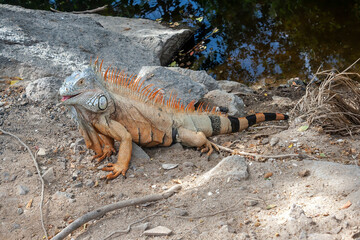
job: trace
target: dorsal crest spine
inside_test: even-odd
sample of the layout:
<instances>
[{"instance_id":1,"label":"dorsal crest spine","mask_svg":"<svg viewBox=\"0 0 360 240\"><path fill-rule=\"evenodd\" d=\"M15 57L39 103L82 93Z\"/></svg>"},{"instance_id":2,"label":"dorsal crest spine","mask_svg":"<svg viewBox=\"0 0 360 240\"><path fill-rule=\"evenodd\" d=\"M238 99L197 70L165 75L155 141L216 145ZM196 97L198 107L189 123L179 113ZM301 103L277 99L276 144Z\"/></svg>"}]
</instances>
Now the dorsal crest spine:
<instances>
[{"instance_id":1,"label":"dorsal crest spine","mask_svg":"<svg viewBox=\"0 0 360 240\"><path fill-rule=\"evenodd\" d=\"M222 115L227 116L222 113L216 110L214 106L211 110L207 104L204 108L204 103L200 103L197 109L195 109L195 105L196 101L192 100L189 104L185 105L181 102L181 98L177 99L177 96L170 92L169 98L165 100L163 89L154 87L153 83L143 87L145 80L140 79L141 78L134 74L128 76L124 71L121 71L116 68L111 68L111 65L102 73L103 59L99 65L99 58L96 58L93 65L90 58L90 65L94 70L97 74L98 78L101 79L102 84L108 87L116 93L120 93L120 91L126 91L130 95L137 98L145 103L151 103L155 105L159 105L166 108L177 112L190 113L202 113L214 115Z\"/></svg>"}]
</instances>

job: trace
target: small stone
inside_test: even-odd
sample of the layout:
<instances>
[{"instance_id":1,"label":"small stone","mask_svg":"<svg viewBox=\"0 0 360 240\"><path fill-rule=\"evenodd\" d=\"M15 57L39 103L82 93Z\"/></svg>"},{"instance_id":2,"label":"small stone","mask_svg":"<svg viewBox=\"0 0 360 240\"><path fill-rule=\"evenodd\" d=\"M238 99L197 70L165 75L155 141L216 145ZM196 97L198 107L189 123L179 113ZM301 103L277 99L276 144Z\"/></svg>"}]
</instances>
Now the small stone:
<instances>
[{"instance_id":1,"label":"small stone","mask_svg":"<svg viewBox=\"0 0 360 240\"><path fill-rule=\"evenodd\" d=\"M248 206L255 206L259 203L258 202L257 200L247 200L246 202L245 200L245 205Z\"/></svg>"},{"instance_id":2,"label":"small stone","mask_svg":"<svg viewBox=\"0 0 360 240\"><path fill-rule=\"evenodd\" d=\"M20 195L25 195L29 192L29 188L25 186L21 185L18 186L18 191Z\"/></svg>"},{"instance_id":3,"label":"small stone","mask_svg":"<svg viewBox=\"0 0 360 240\"><path fill-rule=\"evenodd\" d=\"M262 138L261 144L265 145L269 143L269 139L268 138L264 138L263 140Z\"/></svg>"},{"instance_id":4,"label":"small stone","mask_svg":"<svg viewBox=\"0 0 360 240\"><path fill-rule=\"evenodd\" d=\"M5 104L5 102L0 102L0 107L4 106Z\"/></svg>"},{"instance_id":5,"label":"small stone","mask_svg":"<svg viewBox=\"0 0 360 240\"><path fill-rule=\"evenodd\" d=\"M18 229L20 229L21 225L20 227L20 224L14 223L12 226L12 228L13 230Z\"/></svg>"},{"instance_id":6,"label":"small stone","mask_svg":"<svg viewBox=\"0 0 360 240\"><path fill-rule=\"evenodd\" d=\"M85 181L85 185L88 187L92 187L96 184L95 183L93 180L89 179Z\"/></svg>"},{"instance_id":7,"label":"small stone","mask_svg":"<svg viewBox=\"0 0 360 240\"><path fill-rule=\"evenodd\" d=\"M22 213L24 212L22 208L18 208L17 211L18 215L24 214Z\"/></svg>"},{"instance_id":8,"label":"small stone","mask_svg":"<svg viewBox=\"0 0 360 240\"><path fill-rule=\"evenodd\" d=\"M75 188L79 188L83 187L83 183L81 182L77 182L73 184L74 189Z\"/></svg>"},{"instance_id":9,"label":"small stone","mask_svg":"<svg viewBox=\"0 0 360 240\"><path fill-rule=\"evenodd\" d=\"M51 183L55 181L56 180L55 176L54 169L53 167L50 167L42 176L45 182L46 181L47 183Z\"/></svg>"},{"instance_id":10,"label":"small stone","mask_svg":"<svg viewBox=\"0 0 360 240\"><path fill-rule=\"evenodd\" d=\"M72 203L76 202L76 199L69 199L68 201L70 202L68 203Z\"/></svg>"},{"instance_id":11,"label":"small stone","mask_svg":"<svg viewBox=\"0 0 360 240\"><path fill-rule=\"evenodd\" d=\"M39 148L37 155L42 156L46 155L46 150L43 148Z\"/></svg>"},{"instance_id":12,"label":"small stone","mask_svg":"<svg viewBox=\"0 0 360 240\"><path fill-rule=\"evenodd\" d=\"M305 177L310 175L310 171L308 170L305 170L298 172L298 175L301 177Z\"/></svg>"},{"instance_id":13,"label":"small stone","mask_svg":"<svg viewBox=\"0 0 360 240\"><path fill-rule=\"evenodd\" d=\"M184 162L183 165L184 167L191 168L195 166L195 164L191 162Z\"/></svg>"},{"instance_id":14,"label":"small stone","mask_svg":"<svg viewBox=\"0 0 360 240\"><path fill-rule=\"evenodd\" d=\"M144 235L147 236L167 236L171 234L172 232L173 231L167 228L168 227L161 226L157 226L157 227L144 231Z\"/></svg>"},{"instance_id":15,"label":"small stone","mask_svg":"<svg viewBox=\"0 0 360 240\"><path fill-rule=\"evenodd\" d=\"M3 172L2 175L2 177L4 181L8 181L10 178L10 173L6 172Z\"/></svg>"},{"instance_id":16,"label":"small stone","mask_svg":"<svg viewBox=\"0 0 360 240\"><path fill-rule=\"evenodd\" d=\"M180 208L175 208L175 213L180 216L187 216L188 215L188 211L185 210Z\"/></svg>"},{"instance_id":17,"label":"small stone","mask_svg":"<svg viewBox=\"0 0 360 240\"><path fill-rule=\"evenodd\" d=\"M100 192L99 195L100 197L104 197L106 194L106 192Z\"/></svg>"},{"instance_id":18,"label":"small stone","mask_svg":"<svg viewBox=\"0 0 360 240\"><path fill-rule=\"evenodd\" d=\"M280 139L277 137L272 137L269 142L270 146L272 146L272 147L276 145L279 141Z\"/></svg>"},{"instance_id":19,"label":"small stone","mask_svg":"<svg viewBox=\"0 0 360 240\"><path fill-rule=\"evenodd\" d=\"M29 177L33 176L33 173L29 170L27 169L25 172L26 177Z\"/></svg>"},{"instance_id":20,"label":"small stone","mask_svg":"<svg viewBox=\"0 0 360 240\"><path fill-rule=\"evenodd\" d=\"M343 212L339 212L337 213L332 217L336 220L339 221L341 221L345 219L345 214Z\"/></svg>"},{"instance_id":21,"label":"small stone","mask_svg":"<svg viewBox=\"0 0 360 240\"><path fill-rule=\"evenodd\" d=\"M133 230L141 231L142 232L148 229L150 225L150 224L149 222L145 222L145 223L137 225L137 226L132 227Z\"/></svg>"},{"instance_id":22,"label":"small stone","mask_svg":"<svg viewBox=\"0 0 360 240\"><path fill-rule=\"evenodd\" d=\"M17 175L12 175L10 179L10 181L15 181L17 177Z\"/></svg>"},{"instance_id":23,"label":"small stone","mask_svg":"<svg viewBox=\"0 0 360 240\"><path fill-rule=\"evenodd\" d=\"M166 170L170 170L175 168L178 167L178 164L162 164L162 168Z\"/></svg>"},{"instance_id":24,"label":"small stone","mask_svg":"<svg viewBox=\"0 0 360 240\"><path fill-rule=\"evenodd\" d=\"M54 200L58 200L71 199L75 198L75 195L70 193L57 191L57 192L52 195L52 199Z\"/></svg>"},{"instance_id":25,"label":"small stone","mask_svg":"<svg viewBox=\"0 0 360 240\"><path fill-rule=\"evenodd\" d=\"M176 143L174 144L169 147L169 150L175 150L182 151L183 149L183 147L181 143Z\"/></svg>"}]
</instances>

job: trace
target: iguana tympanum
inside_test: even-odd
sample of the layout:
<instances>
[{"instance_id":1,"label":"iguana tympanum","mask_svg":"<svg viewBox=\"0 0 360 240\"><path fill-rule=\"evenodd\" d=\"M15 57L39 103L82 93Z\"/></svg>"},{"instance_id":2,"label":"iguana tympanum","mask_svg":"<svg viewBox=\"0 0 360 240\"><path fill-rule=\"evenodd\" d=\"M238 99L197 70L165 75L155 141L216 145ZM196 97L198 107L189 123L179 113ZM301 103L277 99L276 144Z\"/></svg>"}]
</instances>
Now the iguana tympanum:
<instances>
[{"instance_id":1,"label":"iguana tympanum","mask_svg":"<svg viewBox=\"0 0 360 240\"><path fill-rule=\"evenodd\" d=\"M101 170L112 171L105 178L110 179L116 178L120 174L124 175L128 169L132 150L132 141L144 147L163 146L169 146L175 142L179 142L186 146L202 148L202 152L206 152L210 155L216 146L206 138L210 136L241 131L252 125L263 121L288 119L288 115L273 113L259 113L240 118L228 116L212 109L204 108L202 104L195 110L195 100L185 106L172 95L166 101L161 89L154 88L150 85L143 86L144 82L135 76L128 76L122 72L109 68L102 74L102 63L100 65L97 59L94 64L90 63L90 67L81 72L75 72L65 80L59 91L63 104L69 106L78 122L80 133L84 138L87 148L94 150L96 154L94 158L99 162L115 153L114 140L119 141L120 145L117 162L109 164Z\"/></svg>"}]
</instances>

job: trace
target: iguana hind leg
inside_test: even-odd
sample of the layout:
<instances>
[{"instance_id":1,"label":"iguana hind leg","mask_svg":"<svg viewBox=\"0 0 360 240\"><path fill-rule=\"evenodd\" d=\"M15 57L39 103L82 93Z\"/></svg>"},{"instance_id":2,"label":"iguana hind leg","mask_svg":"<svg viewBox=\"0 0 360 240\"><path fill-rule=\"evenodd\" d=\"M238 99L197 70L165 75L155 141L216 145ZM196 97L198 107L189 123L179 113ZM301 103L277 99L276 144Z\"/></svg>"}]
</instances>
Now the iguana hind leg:
<instances>
[{"instance_id":1,"label":"iguana hind leg","mask_svg":"<svg viewBox=\"0 0 360 240\"><path fill-rule=\"evenodd\" d=\"M125 176L127 169L128 171L129 163L131 158L132 146L132 138L130 134L123 125L113 120L107 120L103 118L98 122L94 123L95 128L104 135L116 140L120 142L120 146L118 155L118 159L116 163L110 163L105 167L101 170L108 171L113 171L105 177L109 180L116 178L120 174Z\"/></svg>"},{"instance_id":2,"label":"iguana hind leg","mask_svg":"<svg viewBox=\"0 0 360 240\"><path fill-rule=\"evenodd\" d=\"M201 152L207 152L208 157L209 156L211 155L213 151L213 147L218 151L219 151L218 147L214 144L208 140L203 132L196 132L183 128L179 128L178 131L178 139L183 145L192 147L196 147L201 148Z\"/></svg>"}]
</instances>

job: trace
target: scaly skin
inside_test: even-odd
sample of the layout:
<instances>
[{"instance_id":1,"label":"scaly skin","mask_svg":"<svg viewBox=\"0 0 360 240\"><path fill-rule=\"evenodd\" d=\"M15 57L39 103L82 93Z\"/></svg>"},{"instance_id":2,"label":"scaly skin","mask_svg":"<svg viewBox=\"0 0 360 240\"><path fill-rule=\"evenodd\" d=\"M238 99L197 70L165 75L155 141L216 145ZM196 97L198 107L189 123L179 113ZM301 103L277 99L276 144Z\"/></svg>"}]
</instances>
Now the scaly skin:
<instances>
[{"instance_id":1,"label":"scaly skin","mask_svg":"<svg viewBox=\"0 0 360 240\"><path fill-rule=\"evenodd\" d=\"M101 170L112 172L105 177L112 180L121 174L125 176L131 157L132 141L142 146L148 147L159 146L168 146L175 142L179 142L187 146L201 148L201 152L207 152L210 156L216 146L206 138L210 136L240 131L258 122L273 120L283 120L289 117L285 115L272 113L260 113L241 118L227 116L213 110L203 109L201 105L195 110L193 101L185 107L171 95L166 102L160 90L153 89L149 86L144 87L142 82L136 77L129 77L115 70L109 71L109 67L103 74L101 70L102 62L99 66L96 61L94 65L81 72L76 72L67 78L60 89L63 104L69 106L74 114L79 126L80 133L84 137L87 148L91 149L97 154L93 157L99 162L115 153L114 140L119 141L120 145L117 162L109 164Z\"/></svg>"}]
</instances>

